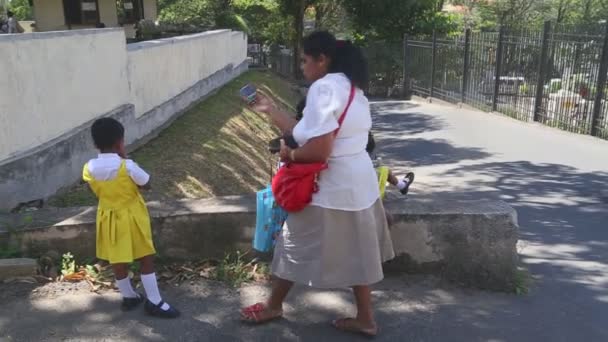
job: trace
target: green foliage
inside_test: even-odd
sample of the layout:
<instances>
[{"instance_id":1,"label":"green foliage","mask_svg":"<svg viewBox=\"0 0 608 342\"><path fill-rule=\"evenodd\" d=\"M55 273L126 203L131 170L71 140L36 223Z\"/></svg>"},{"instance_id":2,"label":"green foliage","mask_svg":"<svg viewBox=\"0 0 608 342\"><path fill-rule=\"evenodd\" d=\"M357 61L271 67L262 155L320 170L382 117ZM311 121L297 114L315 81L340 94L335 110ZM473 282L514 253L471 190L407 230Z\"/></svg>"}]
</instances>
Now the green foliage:
<instances>
[{"instance_id":1,"label":"green foliage","mask_svg":"<svg viewBox=\"0 0 608 342\"><path fill-rule=\"evenodd\" d=\"M579 25L584 24L595 24L608 17L608 0L602 0L478 0L453 0L452 3L464 6L467 10L463 19L469 27L481 30L494 30L500 23L513 28L539 28L543 22L548 20L558 23Z\"/></svg>"},{"instance_id":2,"label":"green foliage","mask_svg":"<svg viewBox=\"0 0 608 342\"><path fill-rule=\"evenodd\" d=\"M137 32L138 38L145 40L154 39L160 38L162 33L160 27L153 21L149 19L145 19L137 22Z\"/></svg>"},{"instance_id":3,"label":"green foliage","mask_svg":"<svg viewBox=\"0 0 608 342\"><path fill-rule=\"evenodd\" d=\"M254 42L267 43L279 43L284 44L289 41L294 29L289 26L289 18L285 16L281 13L277 1L273 0L234 0L232 4L235 13L246 23L249 32L250 40Z\"/></svg>"},{"instance_id":4,"label":"green foliage","mask_svg":"<svg viewBox=\"0 0 608 342\"><path fill-rule=\"evenodd\" d=\"M247 262L243 258L245 255L238 251L234 253L227 253L222 261L220 261L215 270L214 277L217 280L227 282L233 286L238 287L244 283L248 282L254 279L254 275L250 270L251 263Z\"/></svg>"},{"instance_id":5,"label":"green foliage","mask_svg":"<svg viewBox=\"0 0 608 342\"><path fill-rule=\"evenodd\" d=\"M352 23L350 18L344 7L339 1L331 0L318 0L314 7L313 6L314 12L315 28L320 29L327 30L334 33L337 36L343 38L349 38L353 36L352 27Z\"/></svg>"},{"instance_id":6,"label":"green foliage","mask_svg":"<svg viewBox=\"0 0 608 342\"><path fill-rule=\"evenodd\" d=\"M29 4L29 0L10 0L8 8L14 13L16 20L33 20L33 13L32 9Z\"/></svg>"},{"instance_id":7,"label":"green foliage","mask_svg":"<svg viewBox=\"0 0 608 342\"><path fill-rule=\"evenodd\" d=\"M5 248L0 248L0 259L2 259L17 258L21 256L21 255L20 251L16 248L12 247L9 247Z\"/></svg>"},{"instance_id":8,"label":"green foliage","mask_svg":"<svg viewBox=\"0 0 608 342\"><path fill-rule=\"evenodd\" d=\"M72 274L76 272L76 263L73 255L69 252L64 254L63 253L62 260L61 272L63 276L64 276Z\"/></svg>"},{"instance_id":9,"label":"green foliage","mask_svg":"<svg viewBox=\"0 0 608 342\"><path fill-rule=\"evenodd\" d=\"M442 33L448 33L458 29L457 23L453 21L454 16L437 11L439 1L435 0L378 0L374 1L354 0L342 0L343 5L352 19L354 28L358 36L370 41L380 39L392 41L400 41L404 33L412 34L429 33L434 29Z\"/></svg>"},{"instance_id":10,"label":"green foliage","mask_svg":"<svg viewBox=\"0 0 608 342\"><path fill-rule=\"evenodd\" d=\"M529 293L529 290L532 283L532 278L528 270L521 267L517 269L515 276L514 292L518 295L525 295Z\"/></svg>"},{"instance_id":11,"label":"green foliage","mask_svg":"<svg viewBox=\"0 0 608 342\"><path fill-rule=\"evenodd\" d=\"M524 83L519 86L519 94L522 95L527 95L531 96L535 94L536 90L536 85L525 83Z\"/></svg>"},{"instance_id":12,"label":"green foliage","mask_svg":"<svg viewBox=\"0 0 608 342\"><path fill-rule=\"evenodd\" d=\"M215 23L211 6L210 1L206 0L159 0L158 4L159 8L159 13L158 18L159 22L182 25L185 24L209 28L213 27Z\"/></svg>"},{"instance_id":13,"label":"green foliage","mask_svg":"<svg viewBox=\"0 0 608 342\"><path fill-rule=\"evenodd\" d=\"M562 89L562 81L558 81L550 83L549 90L550 93L556 93Z\"/></svg>"}]
</instances>

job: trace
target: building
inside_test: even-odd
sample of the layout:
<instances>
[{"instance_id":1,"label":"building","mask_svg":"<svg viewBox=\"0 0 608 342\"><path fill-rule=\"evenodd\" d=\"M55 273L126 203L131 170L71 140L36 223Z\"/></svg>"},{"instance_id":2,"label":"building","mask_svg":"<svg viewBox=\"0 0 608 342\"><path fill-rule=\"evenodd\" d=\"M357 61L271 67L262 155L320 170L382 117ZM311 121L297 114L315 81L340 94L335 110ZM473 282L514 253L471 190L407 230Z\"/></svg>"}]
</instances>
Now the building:
<instances>
[{"instance_id":1,"label":"building","mask_svg":"<svg viewBox=\"0 0 608 342\"><path fill-rule=\"evenodd\" d=\"M39 32L89 28L93 28L102 23L107 27L124 27L128 38L135 36L134 24L141 19L147 19L156 20L157 16L157 0L30 0L33 8L35 23L35 30Z\"/></svg>"}]
</instances>

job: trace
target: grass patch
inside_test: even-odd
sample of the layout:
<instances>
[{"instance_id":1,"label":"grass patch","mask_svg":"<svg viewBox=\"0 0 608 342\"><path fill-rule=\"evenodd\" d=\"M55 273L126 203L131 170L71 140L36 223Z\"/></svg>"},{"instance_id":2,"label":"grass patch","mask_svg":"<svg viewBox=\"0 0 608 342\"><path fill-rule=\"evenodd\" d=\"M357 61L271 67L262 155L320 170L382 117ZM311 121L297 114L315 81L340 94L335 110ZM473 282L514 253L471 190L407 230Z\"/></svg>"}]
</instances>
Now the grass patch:
<instances>
[{"instance_id":1,"label":"grass patch","mask_svg":"<svg viewBox=\"0 0 608 342\"><path fill-rule=\"evenodd\" d=\"M6 259L17 258L21 257L21 253L18 248L10 247L11 246L4 248L5 247L0 247L0 259Z\"/></svg>"},{"instance_id":2,"label":"grass patch","mask_svg":"<svg viewBox=\"0 0 608 342\"><path fill-rule=\"evenodd\" d=\"M528 270L519 266L516 272L515 277L514 292L518 295L523 295L528 294L532 282L532 278Z\"/></svg>"},{"instance_id":3,"label":"grass patch","mask_svg":"<svg viewBox=\"0 0 608 342\"><path fill-rule=\"evenodd\" d=\"M300 97L289 83L271 73L262 71L251 71L242 75L222 88L215 94L197 105L178 119L155 139L129 156L152 175L152 190L144 194L147 200L161 200L173 198L203 198L252 193L266 185L270 179L270 155L267 150L267 142L277 134L267 118L248 109L238 95L238 90L246 83L253 83L275 96L277 101L292 111ZM96 205L96 199L85 184L80 184L66 192L55 196L49 202L50 206L66 207L71 206Z\"/></svg>"},{"instance_id":4,"label":"grass patch","mask_svg":"<svg viewBox=\"0 0 608 342\"><path fill-rule=\"evenodd\" d=\"M263 279L270 279L270 269L267 264L261 263L253 263L244 259L245 255L238 251L234 253L227 253L223 260L222 259L211 273L211 278L215 280L224 282L234 287L240 287L242 284Z\"/></svg>"}]
</instances>

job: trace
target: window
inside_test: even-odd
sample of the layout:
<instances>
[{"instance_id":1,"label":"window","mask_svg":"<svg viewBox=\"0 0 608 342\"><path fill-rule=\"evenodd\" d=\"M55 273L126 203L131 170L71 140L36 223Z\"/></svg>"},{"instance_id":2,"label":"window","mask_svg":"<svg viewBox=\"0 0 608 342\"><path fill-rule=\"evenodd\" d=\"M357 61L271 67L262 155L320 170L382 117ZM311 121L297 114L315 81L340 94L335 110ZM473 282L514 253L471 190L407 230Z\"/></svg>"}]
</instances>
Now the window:
<instances>
[{"instance_id":1,"label":"window","mask_svg":"<svg viewBox=\"0 0 608 342\"><path fill-rule=\"evenodd\" d=\"M68 25L76 24L79 25L96 25L99 21L99 11L98 0L63 0L65 18Z\"/></svg>"},{"instance_id":2,"label":"window","mask_svg":"<svg viewBox=\"0 0 608 342\"><path fill-rule=\"evenodd\" d=\"M138 22L140 20L144 19L143 6L143 0L117 0L117 6L121 23L126 23L130 24Z\"/></svg>"}]
</instances>

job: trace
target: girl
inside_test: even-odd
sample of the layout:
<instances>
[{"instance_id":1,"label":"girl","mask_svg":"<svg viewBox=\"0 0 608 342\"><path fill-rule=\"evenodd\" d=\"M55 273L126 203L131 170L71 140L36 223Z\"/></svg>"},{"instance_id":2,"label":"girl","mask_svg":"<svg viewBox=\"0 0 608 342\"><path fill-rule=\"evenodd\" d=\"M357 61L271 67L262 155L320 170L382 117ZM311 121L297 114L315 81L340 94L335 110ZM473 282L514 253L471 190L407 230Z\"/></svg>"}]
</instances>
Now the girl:
<instances>
[{"instance_id":1,"label":"girl","mask_svg":"<svg viewBox=\"0 0 608 342\"><path fill-rule=\"evenodd\" d=\"M125 311L133 310L144 301L143 297L134 291L128 276L128 264L139 259L141 266L141 280L147 296L144 306L146 314L163 318L175 318L180 315L179 311L163 301L160 295L154 270L153 260L155 249L152 241L150 220L147 208L139 191L139 187L149 187L150 176L134 162L126 157L124 142L124 128L120 122L111 118L103 118L95 121L91 129L93 141L100 154L85 165L83 171L83 178L89 185L99 200L96 223L97 227L96 243L97 257L103 260L108 260L112 266L117 285L123 298L121 309Z\"/></svg>"},{"instance_id":2,"label":"girl","mask_svg":"<svg viewBox=\"0 0 608 342\"><path fill-rule=\"evenodd\" d=\"M367 64L360 50L348 42L338 41L329 32L314 32L304 40L302 68L305 78L312 83L307 98L302 120L298 123L292 114L281 112L267 97L260 96L253 108L267 114L284 135L292 134L299 147L293 150L282 144L280 154L282 160L297 163L328 162L329 168L320 174L318 183L319 191L315 193L311 204L301 212L290 213L276 245L272 267L273 279L271 296L266 301L241 309L241 316L246 322L263 323L282 317L284 300L294 283L321 288L333 288L352 287L357 307L357 316L350 318L343 318L333 321L334 327L340 330L375 336L378 330L372 309L370 285L383 279L382 262L395 257L379 191L377 177L370 158L365 149L372 121L368 102L361 89L367 87ZM334 133L339 127L338 119L349 105L343 124L335 138ZM348 100L354 89L354 98Z\"/></svg>"},{"instance_id":3,"label":"girl","mask_svg":"<svg viewBox=\"0 0 608 342\"><path fill-rule=\"evenodd\" d=\"M386 179L391 185L396 187L403 195L407 195L409 191L410 186L413 182L416 175L412 172L408 172L404 178L400 180L396 177L388 167L379 165L378 160L374 152L376 145L375 140L371 131L368 134L368 139L366 147L366 151L371 157L380 179L381 172L380 167L387 168L387 175ZM298 122L302 119L304 110L306 103L306 97L297 104L296 109L296 119Z\"/></svg>"}]
</instances>

